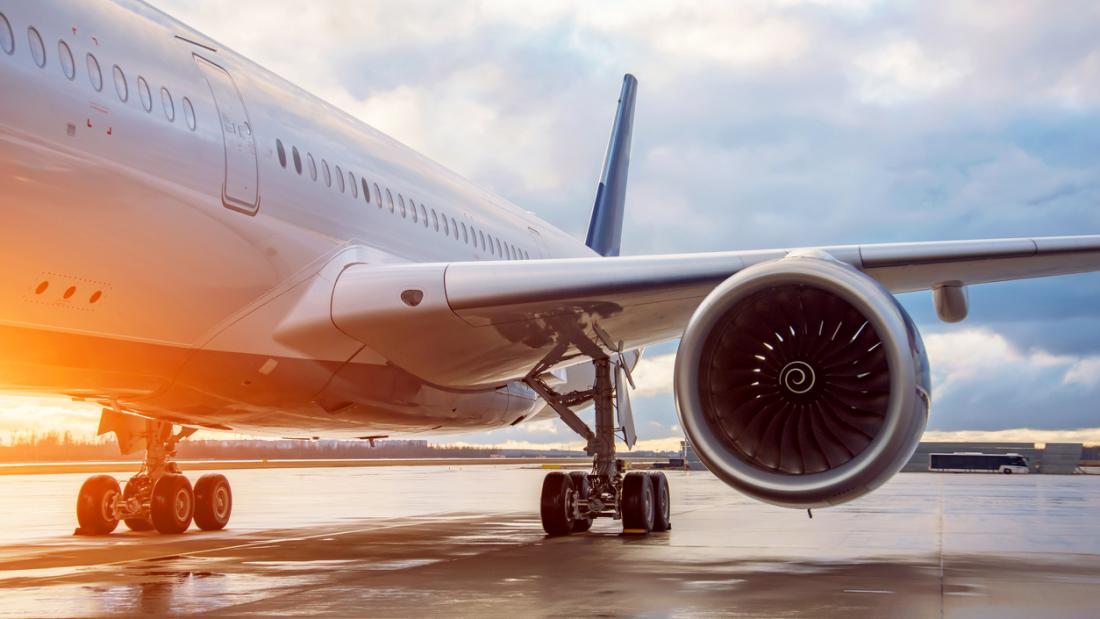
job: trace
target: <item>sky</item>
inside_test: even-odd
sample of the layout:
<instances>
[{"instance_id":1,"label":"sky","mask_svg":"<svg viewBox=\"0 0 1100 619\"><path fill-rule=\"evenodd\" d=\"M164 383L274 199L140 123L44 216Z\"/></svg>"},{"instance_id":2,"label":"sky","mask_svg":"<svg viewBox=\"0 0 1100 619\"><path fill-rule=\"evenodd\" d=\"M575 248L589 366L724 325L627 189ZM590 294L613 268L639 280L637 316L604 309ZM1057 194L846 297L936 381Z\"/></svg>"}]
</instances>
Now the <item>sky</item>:
<instances>
[{"instance_id":1,"label":"sky","mask_svg":"<svg viewBox=\"0 0 1100 619\"><path fill-rule=\"evenodd\" d=\"M948 3L796 0L725 2L519 2L508 0L434 2L153 0L153 4L286 78L583 239L623 73L631 72L640 80L622 249L626 255L854 243L1100 233L1100 4L1093 2ZM956 326L937 322L928 292L900 297L923 332L933 371L933 408L928 437L1100 441L1100 274L991 285L970 289L971 317ZM644 446L673 446L680 436L670 388L674 343L651 348L641 364L634 409ZM468 443L579 445L560 422L540 422L496 432L445 438ZM14 401L0 415L0 427L48 427L50 412L95 426L95 412L74 404Z\"/></svg>"}]
</instances>

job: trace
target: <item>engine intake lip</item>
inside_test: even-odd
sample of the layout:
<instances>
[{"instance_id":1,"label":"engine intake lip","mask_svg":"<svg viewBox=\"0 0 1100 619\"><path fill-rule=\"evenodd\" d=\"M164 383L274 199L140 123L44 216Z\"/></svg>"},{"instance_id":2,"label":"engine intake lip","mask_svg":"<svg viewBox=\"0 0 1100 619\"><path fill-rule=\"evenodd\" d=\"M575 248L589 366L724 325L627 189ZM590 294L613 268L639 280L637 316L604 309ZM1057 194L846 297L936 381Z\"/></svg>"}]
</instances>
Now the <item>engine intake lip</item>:
<instances>
[{"instance_id":1,"label":"engine intake lip","mask_svg":"<svg viewBox=\"0 0 1100 619\"><path fill-rule=\"evenodd\" d=\"M828 257L809 257L791 257L747 267L718 286L702 302L687 325L677 356L674 383L680 421L701 459L719 478L749 495L774 504L802 507L824 506L852 499L876 487L901 467L915 448L928 414L928 374L920 336L895 298L872 278ZM723 419L708 387L717 344L724 331L753 294L806 289L838 298L865 319L871 335L881 340L881 357L889 373L888 399L877 427L868 426L868 442L843 462L832 460L824 470L819 466L798 470L762 461L723 426ZM811 360L795 356L782 361L794 388L783 396L792 399L818 397L827 379ZM795 362L804 361L814 370L813 385L806 388L805 368Z\"/></svg>"}]
</instances>

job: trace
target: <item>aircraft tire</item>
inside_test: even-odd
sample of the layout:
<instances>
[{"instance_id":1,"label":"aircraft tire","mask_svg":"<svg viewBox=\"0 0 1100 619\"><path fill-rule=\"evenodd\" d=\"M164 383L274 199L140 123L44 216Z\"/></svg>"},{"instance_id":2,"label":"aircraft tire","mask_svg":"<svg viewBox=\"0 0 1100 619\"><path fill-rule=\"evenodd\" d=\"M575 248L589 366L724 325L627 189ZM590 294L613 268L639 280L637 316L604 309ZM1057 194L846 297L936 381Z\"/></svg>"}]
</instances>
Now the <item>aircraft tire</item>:
<instances>
[{"instance_id":1,"label":"aircraft tire","mask_svg":"<svg viewBox=\"0 0 1100 619\"><path fill-rule=\"evenodd\" d=\"M194 522L201 529L205 531L221 530L226 526L230 518L232 510L232 494L229 482L223 474L207 474L200 477L194 487L195 503Z\"/></svg>"},{"instance_id":2,"label":"aircraft tire","mask_svg":"<svg viewBox=\"0 0 1100 619\"><path fill-rule=\"evenodd\" d=\"M653 485L648 474L644 472L631 472L624 477L622 491L621 508L624 533L629 534L647 534L653 529L654 519L654 506Z\"/></svg>"},{"instance_id":3,"label":"aircraft tire","mask_svg":"<svg viewBox=\"0 0 1100 619\"><path fill-rule=\"evenodd\" d=\"M77 508L77 516L80 527L79 533L87 535L106 535L115 530L119 521L114 515L114 507L119 498L121 490L117 480L108 475L96 475L90 477L83 483L78 495Z\"/></svg>"},{"instance_id":4,"label":"aircraft tire","mask_svg":"<svg viewBox=\"0 0 1100 619\"><path fill-rule=\"evenodd\" d=\"M157 531L163 534L176 534L184 532L191 524L194 514L195 497L189 480L181 474L168 474L160 478L153 487L151 506L151 520Z\"/></svg>"},{"instance_id":5,"label":"aircraft tire","mask_svg":"<svg viewBox=\"0 0 1100 619\"><path fill-rule=\"evenodd\" d=\"M650 472L650 477L654 498L654 515L652 531L657 532L661 532L668 531L671 527L669 484L667 478L663 472L657 471Z\"/></svg>"},{"instance_id":6,"label":"aircraft tire","mask_svg":"<svg viewBox=\"0 0 1100 619\"><path fill-rule=\"evenodd\" d=\"M556 471L548 474L544 480L541 495L540 513L543 527L547 534L551 536L562 536L570 534L573 530L574 520L572 513L572 503L574 491L571 479L568 475L560 471Z\"/></svg>"}]
</instances>

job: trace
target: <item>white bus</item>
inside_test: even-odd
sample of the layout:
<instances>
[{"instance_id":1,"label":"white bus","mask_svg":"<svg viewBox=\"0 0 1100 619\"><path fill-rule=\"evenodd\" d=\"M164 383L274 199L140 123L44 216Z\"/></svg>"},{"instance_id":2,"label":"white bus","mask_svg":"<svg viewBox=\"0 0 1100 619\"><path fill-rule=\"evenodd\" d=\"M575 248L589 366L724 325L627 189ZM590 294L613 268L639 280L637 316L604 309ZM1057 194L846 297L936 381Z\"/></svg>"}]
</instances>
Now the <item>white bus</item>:
<instances>
[{"instance_id":1,"label":"white bus","mask_svg":"<svg viewBox=\"0 0 1100 619\"><path fill-rule=\"evenodd\" d=\"M1025 474L1030 472L1027 459L1021 455L1013 453L1003 454L986 454L975 452L968 453L934 453L929 455L929 471L939 472Z\"/></svg>"}]
</instances>

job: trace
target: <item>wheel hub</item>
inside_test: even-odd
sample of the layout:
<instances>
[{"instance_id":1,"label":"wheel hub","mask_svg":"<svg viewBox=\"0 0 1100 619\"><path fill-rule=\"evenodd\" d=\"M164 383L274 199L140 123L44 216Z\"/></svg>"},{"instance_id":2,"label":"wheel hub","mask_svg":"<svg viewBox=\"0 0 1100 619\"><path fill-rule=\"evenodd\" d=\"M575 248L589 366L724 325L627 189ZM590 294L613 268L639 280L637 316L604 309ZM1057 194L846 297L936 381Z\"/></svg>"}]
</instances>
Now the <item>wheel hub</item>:
<instances>
[{"instance_id":1,"label":"wheel hub","mask_svg":"<svg viewBox=\"0 0 1100 619\"><path fill-rule=\"evenodd\" d=\"M181 489L176 494L173 507L176 518L181 521L186 520L189 513L190 513L191 503L190 498L185 489Z\"/></svg>"},{"instance_id":2,"label":"wheel hub","mask_svg":"<svg viewBox=\"0 0 1100 619\"><path fill-rule=\"evenodd\" d=\"M214 496L214 512L219 519L224 519L227 514L229 503L228 493L225 487L218 487L218 488Z\"/></svg>"},{"instance_id":3,"label":"wheel hub","mask_svg":"<svg viewBox=\"0 0 1100 619\"><path fill-rule=\"evenodd\" d=\"M100 507L103 518L106 521L114 520L115 516L117 499L117 492L113 491L109 491L104 494Z\"/></svg>"}]
</instances>

